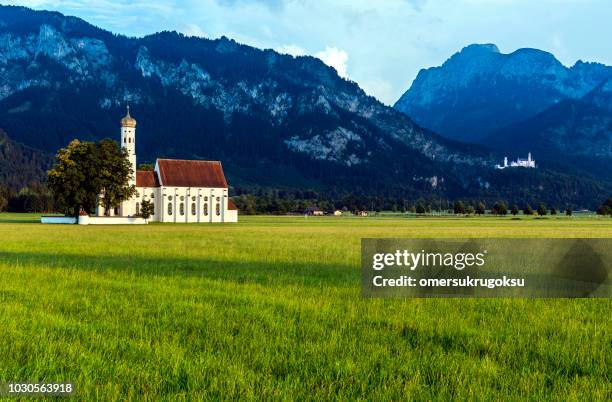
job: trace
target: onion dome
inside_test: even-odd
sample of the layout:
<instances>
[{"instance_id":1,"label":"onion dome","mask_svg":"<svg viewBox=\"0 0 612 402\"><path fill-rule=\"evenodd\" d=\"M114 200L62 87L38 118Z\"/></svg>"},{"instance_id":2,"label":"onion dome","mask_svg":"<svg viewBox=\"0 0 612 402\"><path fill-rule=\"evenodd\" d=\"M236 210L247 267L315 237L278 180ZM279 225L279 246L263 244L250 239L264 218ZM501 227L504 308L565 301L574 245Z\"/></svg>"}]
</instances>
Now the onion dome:
<instances>
[{"instance_id":1,"label":"onion dome","mask_svg":"<svg viewBox=\"0 0 612 402\"><path fill-rule=\"evenodd\" d=\"M127 112L125 116L121 120L121 127L126 127L135 128L137 123L135 119L130 116L129 107L129 105L127 105Z\"/></svg>"}]
</instances>

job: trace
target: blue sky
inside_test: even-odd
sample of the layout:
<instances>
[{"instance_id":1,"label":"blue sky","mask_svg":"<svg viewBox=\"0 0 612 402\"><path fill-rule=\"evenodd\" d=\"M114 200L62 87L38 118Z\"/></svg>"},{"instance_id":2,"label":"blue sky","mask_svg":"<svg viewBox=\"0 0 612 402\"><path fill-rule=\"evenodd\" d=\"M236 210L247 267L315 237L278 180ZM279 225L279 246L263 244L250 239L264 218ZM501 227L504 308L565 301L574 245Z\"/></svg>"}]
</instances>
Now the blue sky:
<instances>
[{"instance_id":1,"label":"blue sky","mask_svg":"<svg viewBox=\"0 0 612 402\"><path fill-rule=\"evenodd\" d=\"M494 43L505 53L524 47L533 47L551 52L566 65L571 65L579 59L612 65L612 0L219 0L146 0L123 1L101 0L30 0L2 2L56 11L80 17L102 28L132 36L140 36L163 30L176 30L186 34L214 38L224 35L243 43L262 48L272 48L286 53L315 55L336 68L340 74L355 81L370 94L388 104L393 104L409 86L420 69L441 64L456 51L471 43Z\"/></svg>"}]
</instances>

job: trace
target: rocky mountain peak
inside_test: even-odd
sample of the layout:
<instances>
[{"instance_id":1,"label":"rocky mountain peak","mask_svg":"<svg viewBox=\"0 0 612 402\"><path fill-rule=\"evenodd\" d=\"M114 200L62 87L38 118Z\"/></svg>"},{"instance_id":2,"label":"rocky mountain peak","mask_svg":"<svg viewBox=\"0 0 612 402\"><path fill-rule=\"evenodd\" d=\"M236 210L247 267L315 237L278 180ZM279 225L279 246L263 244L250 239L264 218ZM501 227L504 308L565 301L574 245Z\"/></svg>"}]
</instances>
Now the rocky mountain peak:
<instances>
[{"instance_id":1,"label":"rocky mountain peak","mask_svg":"<svg viewBox=\"0 0 612 402\"><path fill-rule=\"evenodd\" d=\"M452 56L441 66L421 70L411 86L396 103L394 107L410 116L419 124L452 139L474 142L506 125L531 116L564 99L578 99L589 93L603 81L612 77L612 68L595 63L580 62L569 68L560 63L551 53L537 49L523 48L507 54L501 53L497 47L490 45L469 45Z\"/></svg>"}]
</instances>

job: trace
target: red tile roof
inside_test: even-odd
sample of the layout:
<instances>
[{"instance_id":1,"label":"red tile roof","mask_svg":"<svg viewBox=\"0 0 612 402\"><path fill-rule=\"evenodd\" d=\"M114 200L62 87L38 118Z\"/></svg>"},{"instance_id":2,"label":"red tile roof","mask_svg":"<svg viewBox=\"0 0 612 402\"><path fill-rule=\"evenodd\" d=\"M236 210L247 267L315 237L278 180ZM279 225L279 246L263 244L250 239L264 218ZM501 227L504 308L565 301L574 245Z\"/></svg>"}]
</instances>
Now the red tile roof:
<instances>
[{"instance_id":1,"label":"red tile roof","mask_svg":"<svg viewBox=\"0 0 612 402\"><path fill-rule=\"evenodd\" d=\"M221 164L219 161L182 160L157 159L157 164L159 171L160 181L164 186L191 187L228 188Z\"/></svg>"},{"instance_id":2,"label":"red tile roof","mask_svg":"<svg viewBox=\"0 0 612 402\"><path fill-rule=\"evenodd\" d=\"M136 187L159 187L159 181L156 172L152 171L136 171Z\"/></svg>"},{"instance_id":3,"label":"red tile roof","mask_svg":"<svg viewBox=\"0 0 612 402\"><path fill-rule=\"evenodd\" d=\"M237 210L237 208L231 199L228 199L228 210Z\"/></svg>"}]
</instances>

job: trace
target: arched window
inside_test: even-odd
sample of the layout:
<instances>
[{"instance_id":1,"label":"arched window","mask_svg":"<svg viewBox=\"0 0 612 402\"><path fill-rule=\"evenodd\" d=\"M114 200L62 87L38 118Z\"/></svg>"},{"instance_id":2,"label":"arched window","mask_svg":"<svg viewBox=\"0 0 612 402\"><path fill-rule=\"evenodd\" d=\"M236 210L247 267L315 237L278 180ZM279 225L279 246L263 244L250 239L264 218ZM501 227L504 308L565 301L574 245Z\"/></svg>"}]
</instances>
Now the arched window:
<instances>
[{"instance_id":1,"label":"arched window","mask_svg":"<svg viewBox=\"0 0 612 402\"><path fill-rule=\"evenodd\" d=\"M140 203L137 202L136 205L136 215L139 215L140 213Z\"/></svg>"},{"instance_id":2,"label":"arched window","mask_svg":"<svg viewBox=\"0 0 612 402\"><path fill-rule=\"evenodd\" d=\"M220 204L218 201L216 204L216 215L219 216L220 216Z\"/></svg>"},{"instance_id":3,"label":"arched window","mask_svg":"<svg viewBox=\"0 0 612 402\"><path fill-rule=\"evenodd\" d=\"M192 215L196 215L196 204L195 202L191 204L191 213Z\"/></svg>"},{"instance_id":4,"label":"arched window","mask_svg":"<svg viewBox=\"0 0 612 402\"><path fill-rule=\"evenodd\" d=\"M151 216L155 215L155 210L154 203L152 203L151 206Z\"/></svg>"},{"instance_id":5,"label":"arched window","mask_svg":"<svg viewBox=\"0 0 612 402\"><path fill-rule=\"evenodd\" d=\"M172 203L168 203L168 215L172 215L173 211L172 210Z\"/></svg>"},{"instance_id":6,"label":"arched window","mask_svg":"<svg viewBox=\"0 0 612 402\"><path fill-rule=\"evenodd\" d=\"M204 212L204 216L208 216L208 204L204 204L203 207Z\"/></svg>"},{"instance_id":7,"label":"arched window","mask_svg":"<svg viewBox=\"0 0 612 402\"><path fill-rule=\"evenodd\" d=\"M184 207L184 203L181 202L179 206L180 214L182 216L183 216L185 212Z\"/></svg>"},{"instance_id":8,"label":"arched window","mask_svg":"<svg viewBox=\"0 0 612 402\"><path fill-rule=\"evenodd\" d=\"M194 196L192 196L192 201L195 201L196 199L196 197Z\"/></svg>"},{"instance_id":9,"label":"arched window","mask_svg":"<svg viewBox=\"0 0 612 402\"><path fill-rule=\"evenodd\" d=\"M180 200L183 201L184 201L184 196L180 196Z\"/></svg>"},{"instance_id":10,"label":"arched window","mask_svg":"<svg viewBox=\"0 0 612 402\"><path fill-rule=\"evenodd\" d=\"M127 137L124 137L124 143L127 143Z\"/></svg>"}]
</instances>

